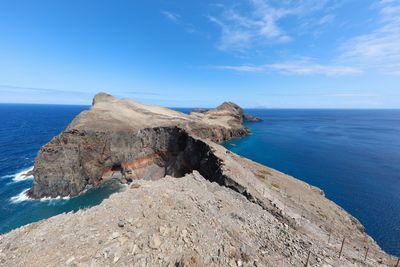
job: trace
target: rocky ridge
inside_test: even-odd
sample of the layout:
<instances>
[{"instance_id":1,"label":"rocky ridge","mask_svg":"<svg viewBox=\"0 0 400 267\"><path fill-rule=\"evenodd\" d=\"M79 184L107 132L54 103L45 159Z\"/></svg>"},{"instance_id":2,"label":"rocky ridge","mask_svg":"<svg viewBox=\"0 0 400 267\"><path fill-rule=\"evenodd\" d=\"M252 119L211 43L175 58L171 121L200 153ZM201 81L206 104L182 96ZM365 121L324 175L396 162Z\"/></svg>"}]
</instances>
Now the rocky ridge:
<instances>
[{"instance_id":1,"label":"rocky ridge","mask_svg":"<svg viewBox=\"0 0 400 267\"><path fill-rule=\"evenodd\" d=\"M243 109L239 106L236 104L232 102L225 102L215 109L236 109L240 115L241 113L242 115L242 121L253 122L260 122L263 120L255 116L250 114L244 113ZM204 113L213 112L213 109L199 108L197 108L192 111L192 114L197 113Z\"/></svg>"},{"instance_id":2,"label":"rocky ridge","mask_svg":"<svg viewBox=\"0 0 400 267\"><path fill-rule=\"evenodd\" d=\"M384 253L366 233L358 221L334 203L325 198L322 191L294 178L241 157L214 142L222 136L232 136L228 131L242 129L243 116L227 105L204 114L184 115L158 107L148 107L131 101L117 100L105 94L96 96L92 109L78 116L65 131L48 144L54 145L52 151L40 151L35 169L43 167L43 173L62 169L60 161L66 161L67 166L74 167L74 159L82 162L94 157L93 163L89 161L89 165L100 169L101 180L115 177L130 183L125 191L114 194L98 206L86 210L60 215L22 227L0 237L0 265L9 266L307 266L394 266L396 259ZM66 185L71 183L68 172L62 172L64 176L59 176L55 181L46 178L50 184L66 180ZM146 125L146 112L150 112L156 127ZM196 134L199 128L205 128L199 133L216 132L205 138ZM98 155L111 155L103 160L99 162ZM138 109L137 117L130 117Z\"/></svg>"},{"instance_id":3,"label":"rocky ridge","mask_svg":"<svg viewBox=\"0 0 400 267\"><path fill-rule=\"evenodd\" d=\"M161 107L145 105L126 99L119 100L105 93L100 93L94 97L92 108L78 115L64 131L42 147L35 161L33 186L29 193L30 197L35 198L65 196L76 196L90 186L97 186L106 180L113 178L118 178L123 182L130 182L134 179L158 179L168 175L179 177L191 172L193 168L199 168L202 159L196 156L196 148L202 141L192 139L197 137L218 142L248 134L248 129L243 126L244 113L240 107L232 103L227 102L216 108L204 113L193 113L188 115Z\"/></svg>"}]
</instances>

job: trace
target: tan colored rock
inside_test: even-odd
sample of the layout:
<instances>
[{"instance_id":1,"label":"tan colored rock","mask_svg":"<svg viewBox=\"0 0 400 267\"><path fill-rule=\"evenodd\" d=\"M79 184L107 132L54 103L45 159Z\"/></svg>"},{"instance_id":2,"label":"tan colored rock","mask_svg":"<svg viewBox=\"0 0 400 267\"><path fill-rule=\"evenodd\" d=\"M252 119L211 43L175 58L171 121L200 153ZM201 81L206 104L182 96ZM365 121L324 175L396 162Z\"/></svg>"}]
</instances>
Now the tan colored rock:
<instances>
[{"instance_id":1,"label":"tan colored rock","mask_svg":"<svg viewBox=\"0 0 400 267\"><path fill-rule=\"evenodd\" d=\"M245 169L251 168L251 174L266 170L271 174L255 189L265 193L256 201L251 201L244 195L224 186L209 181L195 171L182 178L167 177L156 181L143 181L140 188L130 189L114 194L98 206L90 208L84 212L61 214L43 221L22 227L0 237L0 266L49 266L62 266L74 256L73 262L80 266L90 266L94 258L98 266L128 266L132 263L150 266L226 266L230 264L246 266L303 266L309 251L311 251L310 266L392 266L396 260L384 253L373 240L351 223L351 216L305 183L232 154L228 154L235 157L235 161ZM298 214L303 213L302 219L296 219L295 227L282 223L282 218L276 213L264 208L261 202L273 201L285 203L285 213L296 218ZM121 228L116 224L115 217L128 222L132 218L141 218L134 225ZM278 183L281 188L287 187L287 195L268 188L270 182ZM342 258L338 257L341 238L346 235L346 245ZM365 263L363 259L365 246L370 247L370 255ZM12 247L16 247L24 253L17 257L13 257ZM327 243L328 235L325 226L329 226L332 231L331 242ZM87 234L90 228L97 230L99 235ZM317 210L324 212L327 217L319 217ZM144 209L148 212L146 217L140 217ZM298 193L302 195L300 203L296 197ZM253 183L256 178L249 178L249 184ZM125 242L120 242L119 238L124 238ZM47 242L40 242L43 237ZM216 208L219 203L221 209Z\"/></svg>"},{"instance_id":2,"label":"tan colored rock","mask_svg":"<svg viewBox=\"0 0 400 267\"><path fill-rule=\"evenodd\" d=\"M79 114L64 131L42 147L35 161L33 186L27 193L34 198L65 196L76 196L90 186L97 186L108 179L117 178L124 182L140 179L158 179L167 175L178 177L188 172L182 165L186 164L191 165L190 160L183 158L182 152L188 144L186 138L201 138L219 142L235 137L246 135L249 131L243 125L243 109L232 103L225 103L213 110L203 113L193 113L189 115L158 106L146 105L126 99L117 99L105 93L101 93L94 96L93 105L90 109ZM194 155L198 151L192 151Z\"/></svg>"},{"instance_id":3,"label":"tan colored rock","mask_svg":"<svg viewBox=\"0 0 400 267\"><path fill-rule=\"evenodd\" d=\"M74 213L63 214L22 227L4 235L0 235L0 266L64 266L68 263L80 266L296 266L304 266L309 254L309 266L394 266L396 259L382 251L372 238L367 235L358 221L333 202L325 198L322 191L294 178L241 157L206 138L199 138L199 134L211 134L211 139L225 135L241 123L243 118L227 111L232 105L226 105L214 111L187 116L159 107L151 107L101 94L95 98L92 109L79 115L64 132L43 148L35 167L35 174L53 173L54 168L62 166L62 161L70 168L76 160L88 159L81 164L88 164L88 170L104 172L112 176L124 169L132 170L131 174L149 178L135 181L139 186L126 187L125 191L114 194L96 207ZM52 179L41 175L35 177L35 186L49 188L60 188L66 192L75 192L78 187L73 187L77 173L73 167L69 174ZM168 125L137 130L136 125L148 124L149 112L156 122L169 123L184 122L182 128ZM215 128L196 128L192 120L210 125L215 122ZM338 258L341 242L346 237L345 249L342 256ZM166 144L170 145L168 153L159 153ZM84 158L75 158L74 150L84 154ZM364 261L364 250L367 246L370 256ZM108 165L116 162L121 159L120 166ZM224 134L219 135L219 127L224 127ZM92 179L91 183L100 184L101 180ZM134 134L124 128L135 129ZM93 131L85 131L87 126Z\"/></svg>"},{"instance_id":4,"label":"tan colored rock","mask_svg":"<svg viewBox=\"0 0 400 267\"><path fill-rule=\"evenodd\" d=\"M149 247L153 249L157 249L159 248L161 244L161 240L159 235L157 234L153 234L152 238L149 241Z\"/></svg>"}]
</instances>

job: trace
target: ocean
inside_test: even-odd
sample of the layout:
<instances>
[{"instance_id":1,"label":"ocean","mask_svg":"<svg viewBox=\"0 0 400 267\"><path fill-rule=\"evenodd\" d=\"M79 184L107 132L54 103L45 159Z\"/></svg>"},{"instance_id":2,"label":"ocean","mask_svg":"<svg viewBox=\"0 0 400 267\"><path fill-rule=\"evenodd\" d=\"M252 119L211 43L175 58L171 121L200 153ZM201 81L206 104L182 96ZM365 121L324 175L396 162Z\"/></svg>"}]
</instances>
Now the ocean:
<instances>
[{"instance_id":1,"label":"ocean","mask_svg":"<svg viewBox=\"0 0 400 267\"><path fill-rule=\"evenodd\" d=\"M246 123L253 133L249 136L224 143L226 147L239 154L298 178L322 189L328 198L337 203L363 223L367 231L385 251L400 257L400 110L258 110L246 111L265 120L260 123ZM97 205L113 193L125 188L112 182L97 189L90 189L78 197L67 199L53 199L29 200L22 193L32 185L32 177L25 177L21 175L32 167L38 150L66 127L73 118L89 106L33 105L0 104L0 172L0 233L4 233L20 226L64 212L68 212ZM191 109L176 109L187 113Z\"/></svg>"},{"instance_id":2,"label":"ocean","mask_svg":"<svg viewBox=\"0 0 400 267\"><path fill-rule=\"evenodd\" d=\"M105 185L98 189L90 189L84 194L78 197L70 199L43 199L39 201L28 199L23 193L31 186L33 177L26 177L22 175L32 168L36 156L39 149L67 126L73 118L88 107L84 106L35 105L4 104L0 104L0 218L0 233L4 233L23 225L56 215L65 212L75 211L79 209L91 207L98 204L114 192L124 189L120 185L112 183Z\"/></svg>"},{"instance_id":3,"label":"ocean","mask_svg":"<svg viewBox=\"0 0 400 267\"><path fill-rule=\"evenodd\" d=\"M263 119L263 123L247 123L252 132L250 136L228 142L224 145L236 153L295 177L320 188L325 192L326 197L335 202L359 220L365 227L367 233L374 238L385 251L394 255L400 256L400 110L248 110L247 112Z\"/></svg>"}]
</instances>

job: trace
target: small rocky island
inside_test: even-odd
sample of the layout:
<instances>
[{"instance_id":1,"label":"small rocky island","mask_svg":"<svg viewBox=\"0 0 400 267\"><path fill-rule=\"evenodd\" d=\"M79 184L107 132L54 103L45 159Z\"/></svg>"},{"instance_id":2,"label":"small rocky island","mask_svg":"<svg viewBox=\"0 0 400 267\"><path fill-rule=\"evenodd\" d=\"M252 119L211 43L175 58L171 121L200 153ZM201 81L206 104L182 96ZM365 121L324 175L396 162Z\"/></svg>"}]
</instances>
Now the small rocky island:
<instances>
[{"instance_id":1,"label":"small rocky island","mask_svg":"<svg viewBox=\"0 0 400 267\"><path fill-rule=\"evenodd\" d=\"M237 104L227 102L214 109L195 111L188 115L162 107L145 105L126 99L118 99L101 92L94 98L92 107L78 115L64 131L54 138L39 151L33 171L34 181L28 196L35 198L79 195L87 188L98 186L112 178L129 185L123 192L116 193L96 207L60 215L22 227L0 236L0 266L7 266L373 266L394 266L396 259L382 251L357 220L325 197L321 190L289 176L234 154L217 143L246 135L250 132L243 124L244 120L259 121L254 117L245 113Z\"/></svg>"}]
</instances>

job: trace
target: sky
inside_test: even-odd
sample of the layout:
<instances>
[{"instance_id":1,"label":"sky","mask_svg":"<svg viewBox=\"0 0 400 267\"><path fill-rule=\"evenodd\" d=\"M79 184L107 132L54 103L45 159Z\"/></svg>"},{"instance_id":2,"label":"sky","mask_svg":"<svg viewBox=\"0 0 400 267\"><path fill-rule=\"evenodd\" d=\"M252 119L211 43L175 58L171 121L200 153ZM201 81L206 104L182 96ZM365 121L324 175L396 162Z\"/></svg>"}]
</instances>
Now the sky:
<instances>
[{"instance_id":1,"label":"sky","mask_svg":"<svg viewBox=\"0 0 400 267\"><path fill-rule=\"evenodd\" d=\"M213 107L224 101L233 101L246 108L400 108L400 0L241 0L237 1L177 0L124 1L120 0L14 0L0 2L0 103L90 104L94 94L101 91L110 93L117 97L134 99L141 102L172 107Z\"/></svg>"}]
</instances>

